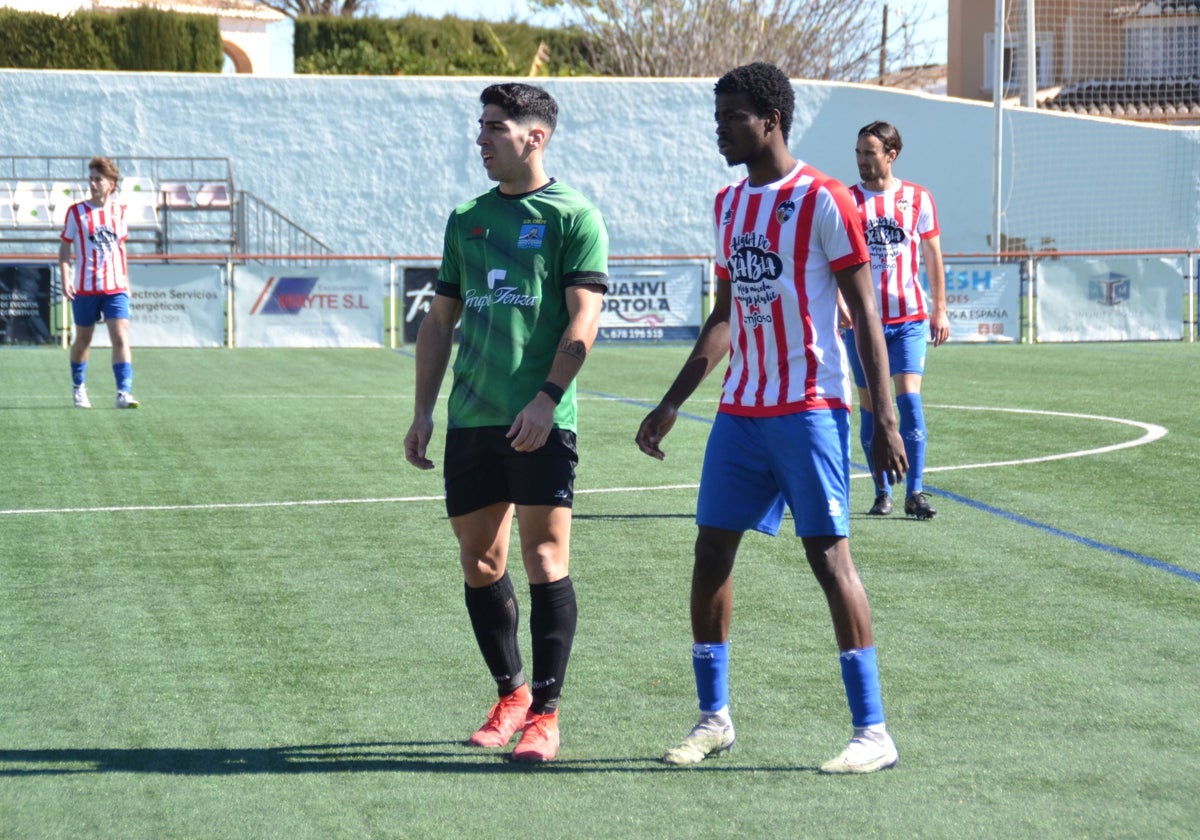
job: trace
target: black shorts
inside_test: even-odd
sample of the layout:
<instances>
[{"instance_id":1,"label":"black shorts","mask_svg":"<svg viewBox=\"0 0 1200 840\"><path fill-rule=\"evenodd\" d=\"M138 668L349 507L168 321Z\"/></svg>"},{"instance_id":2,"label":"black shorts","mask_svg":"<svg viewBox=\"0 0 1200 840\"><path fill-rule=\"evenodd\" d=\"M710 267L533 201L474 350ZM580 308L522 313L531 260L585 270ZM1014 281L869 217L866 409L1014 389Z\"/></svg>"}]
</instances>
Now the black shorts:
<instances>
[{"instance_id":1,"label":"black shorts","mask_svg":"<svg viewBox=\"0 0 1200 840\"><path fill-rule=\"evenodd\" d=\"M534 452L518 452L512 449L510 440L506 437L507 427L449 429L447 433L444 461L444 478L447 512L450 517L463 515L500 502L524 505L572 507L575 467L578 462L575 433L557 428L552 430L546 444Z\"/></svg>"}]
</instances>

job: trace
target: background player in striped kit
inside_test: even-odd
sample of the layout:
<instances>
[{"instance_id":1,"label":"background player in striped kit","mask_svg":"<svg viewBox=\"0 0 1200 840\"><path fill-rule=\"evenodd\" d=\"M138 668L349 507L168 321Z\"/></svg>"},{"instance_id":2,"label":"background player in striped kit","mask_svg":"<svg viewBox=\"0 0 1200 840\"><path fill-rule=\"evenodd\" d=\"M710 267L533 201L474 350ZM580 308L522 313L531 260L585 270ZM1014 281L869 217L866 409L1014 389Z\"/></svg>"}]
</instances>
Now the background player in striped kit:
<instances>
[{"instance_id":1,"label":"background player in striped kit","mask_svg":"<svg viewBox=\"0 0 1200 840\"><path fill-rule=\"evenodd\" d=\"M576 405L574 381L596 337L607 278L608 234L600 213L582 194L546 176L542 157L557 122L557 104L545 90L528 84L506 83L484 89L478 141L485 170L498 187L456 208L447 223L442 264L430 310L420 325L416 345L417 378L413 422L405 438L406 460L422 470L435 466L425 455L433 430L433 413L460 317L461 337L448 404L444 468L447 511L459 545L467 608L476 639L500 695L484 723L467 742L478 747L503 748L518 730L523 733L511 757L518 761L553 760L559 748L558 704L576 627L577 605L568 565L576 449ZM532 643L532 689L527 685L518 643L518 605L506 565L514 507L530 594L530 632Z\"/></svg>"},{"instance_id":2,"label":"background player in striped kit","mask_svg":"<svg viewBox=\"0 0 1200 840\"><path fill-rule=\"evenodd\" d=\"M701 718L688 736L662 757L670 765L692 765L733 746L734 730L729 707L729 635L733 602L732 569L741 537L750 528L774 535L780 527L785 503L791 510L809 565L825 593L834 628L854 732L844 751L820 767L828 773L865 773L896 766L899 754L885 726L869 604L849 549L849 391L838 328L838 294L841 289L858 329L870 389L885 407L876 414L875 470L898 480L905 468L905 457L890 404L882 330L874 303L866 244L853 202L843 185L793 157L787 146L795 95L786 74L770 64L754 63L730 71L715 84L717 148L730 166L745 165L748 178L719 192L714 211L717 236L716 301L691 354L659 405L644 418L635 439L642 452L662 460L661 441L674 425L680 407L721 360L729 359L718 411L706 449L697 505L698 532L691 590L692 653Z\"/></svg>"},{"instance_id":3,"label":"background player in striped kit","mask_svg":"<svg viewBox=\"0 0 1200 840\"><path fill-rule=\"evenodd\" d=\"M888 122L875 121L860 129L856 145L856 161L862 182L850 188L864 224L878 304L888 349L889 371L894 381L901 434L909 465L906 481L905 514L923 520L937 515L922 489L927 437L921 393L928 339L938 347L950 334L937 213L931 194L924 188L893 176L892 166L903 146L899 131ZM873 432L874 403L866 386L864 372L855 349L848 313L843 312L847 352L860 399L860 440L869 463ZM889 515L893 506L889 482L876 479L874 502L868 514ZM932 309L920 282L922 258L928 277Z\"/></svg>"},{"instance_id":4,"label":"background player in striped kit","mask_svg":"<svg viewBox=\"0 0 1200 840\"><path fill-rule=\"evenodd\" d=\"M132 395L132 354L129 339L130 314L128 269L125 243L128 236L124 206L113 200L120 174L115 162L105 157L93 157L89 163L89 198L72 206L67 213L59 251L59 264L64 296L71 302L76 334L70 350L74 406L81 408L91 408L86 386L86 371L95 325L103 314L111 340L111 359L117 389L116 408L137 408L139 403ZM71 267L73 250L77 258L75 271Z\"/></svg>"}]
</instances>

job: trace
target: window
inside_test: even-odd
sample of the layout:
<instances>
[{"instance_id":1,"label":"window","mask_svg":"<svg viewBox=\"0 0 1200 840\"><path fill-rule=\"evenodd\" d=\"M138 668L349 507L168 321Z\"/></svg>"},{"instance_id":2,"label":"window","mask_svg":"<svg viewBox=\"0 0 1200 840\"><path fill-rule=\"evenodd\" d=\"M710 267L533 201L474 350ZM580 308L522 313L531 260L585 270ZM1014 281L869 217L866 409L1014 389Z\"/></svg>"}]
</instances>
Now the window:
<instances>
[{"instance_id":1,"label":"window","mask_svg":"<svg viewBox=\"0 0 1200 840\"><path fill-rule=\"evenodd\" d=\"M1006 91L1011 91L1020 86L1024 43L1018 32L1005 32L1003 63L1003 80ZM1054 83L1054 33L1037 33L1036 38L1036 87L1048 87ZM995 32L987 32L984 37L984 75L982 89L990 93L993 87L995 52Z\"/></svg>"},{"instance_id":2,"label":"window","mask_svg":"<svg viewBox=\"0 0 1200 840\"><path fill-rule=\"evenodd\" d=\"M1200 76L1200 20L1174 18L1169 20L1157 19L1128 20L1123 31L1124 64L1126 76L1133 79L1174 78Z\"/></svg>"}]
</instances>

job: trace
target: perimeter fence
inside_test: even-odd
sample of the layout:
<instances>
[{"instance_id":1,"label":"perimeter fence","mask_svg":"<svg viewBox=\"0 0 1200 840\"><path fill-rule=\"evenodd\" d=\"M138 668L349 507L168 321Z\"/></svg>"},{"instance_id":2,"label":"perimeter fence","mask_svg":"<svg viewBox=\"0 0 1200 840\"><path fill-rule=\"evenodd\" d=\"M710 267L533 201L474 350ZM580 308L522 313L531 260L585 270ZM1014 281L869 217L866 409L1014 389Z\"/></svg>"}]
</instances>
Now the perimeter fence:
<instances>
[{"instance_id":1,"label":"perimeter fence","mask_svg":"<svg viewBox=\"0 0 1200 840\"><path fill-rule=\"evenodd\" d=\"M137 347L403 347L410 344L435 292L439 255L260 254L131 255L131 305ZM1016 343L1167 340L1197 343L1198 252L1187 250L945 254L947 301L953 343ZM709 309L713 286L713 258L709 255L627 255L611 257L610 284L601 319L601 341L690 341L696 337ZM73 335L69 306L64 305L56 259L43 254L7 254L0 257L0 344L69 344ZM97 329L94 344L104 346L108 337ZM500 299L510 290L498 287L492 292Z\"/></svg>"}]
</instances>

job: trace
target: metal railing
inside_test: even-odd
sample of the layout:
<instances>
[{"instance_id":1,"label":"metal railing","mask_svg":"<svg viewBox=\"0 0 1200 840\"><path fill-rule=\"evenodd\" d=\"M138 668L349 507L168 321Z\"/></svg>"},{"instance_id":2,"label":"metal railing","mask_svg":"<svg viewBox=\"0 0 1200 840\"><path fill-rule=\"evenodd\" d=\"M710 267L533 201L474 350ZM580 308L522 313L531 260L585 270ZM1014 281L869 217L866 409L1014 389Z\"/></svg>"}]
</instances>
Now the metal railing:
<instances>
[{"instance_id":1,"label":"metal railing","mask_svg":"<svg viewBox=\"0 0 1200 840\"><path fill-rule=\"evenodd\" d=\"M243 254L288 254L287 263L307 265L311 262L306 258L332 254L332 250L323 242L265 201L252 194L243 191L238 193L236 205L236 234L237 250Z\"/></svg>"},{"instance_id":2,"label":"metal railing","mask_svg":"<svg viewBox=\"0 0 1200 840\"><path fill-rule=\"evenodd\" d=\"M129 254L179 257L188 255L281 254L296 255L293 264L304 262L307 257L330 254L329 246L274 207L250 192L236 190L229 158L185 157L113 157L121 173L121 188L117 198L129 206ZM44 248L51 253L56 252L67 206L86 197L89 156L0 156L0 256Z\"/></svg>"}]
</instances>

